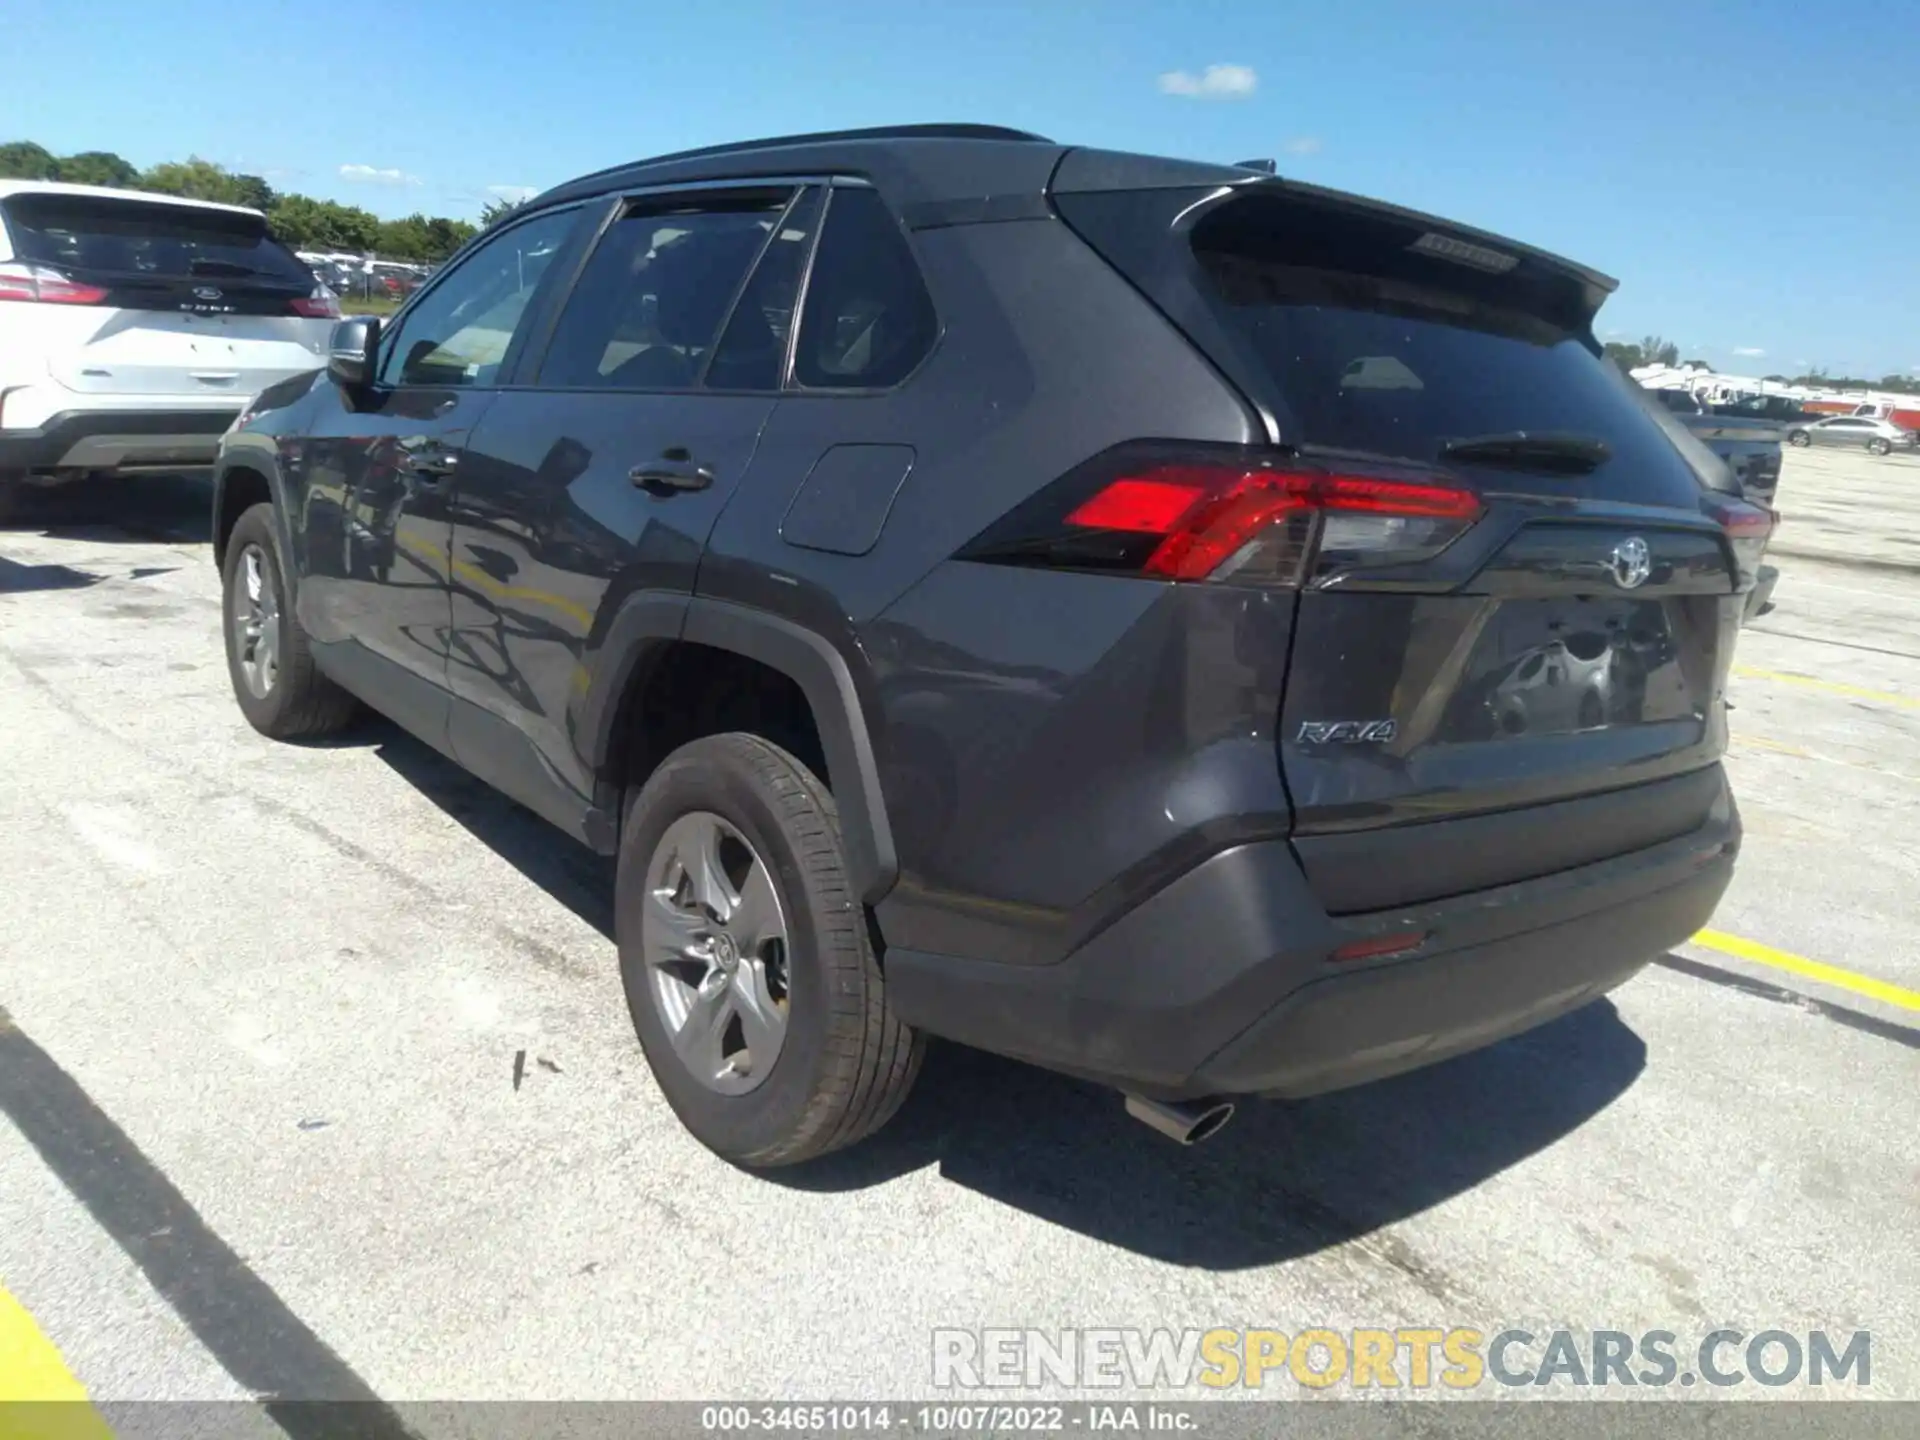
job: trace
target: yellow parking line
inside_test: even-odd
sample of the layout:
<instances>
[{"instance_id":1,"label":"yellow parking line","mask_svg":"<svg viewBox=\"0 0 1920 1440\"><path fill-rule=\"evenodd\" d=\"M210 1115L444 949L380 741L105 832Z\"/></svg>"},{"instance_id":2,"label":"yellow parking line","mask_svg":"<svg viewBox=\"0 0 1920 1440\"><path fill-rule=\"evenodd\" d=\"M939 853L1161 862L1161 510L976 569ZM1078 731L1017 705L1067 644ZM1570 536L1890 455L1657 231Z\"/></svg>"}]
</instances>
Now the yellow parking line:
<instances>
[{"instance_id":1,"label":"yellow parking line","mask_svg":"<svg viewBox=\"0 0 1920 1440\"><path fill-rule=\"evenodd\" d=\"M0 1288L0 1435L9 1440L113 1440L112 1433L51 1341L44 1335L30 1314L4 1288Z\"/></svg>"},{"instance_id":2,"label":"yellow parking line","mask_svg":"<svg viewBox=\"0 0 1920 1440\"><path fill-rule=\"evenodd\" d=\"M1912 708L1920 708L1920 698L1872 689L1796 674L1736 665L1732 670L1737 677L1762 680L1824 691L1879 703Z\"/></svg>"},{"instance_id":3,"label":"yellow parking line","mask_svg":"<svg viewBox=\"0 0 1920 1440\"><path fill-rule=\"evenodd\" d=\"M1728 933L1707 929L1693 936L1694 943L1719 952L1819 982L1910 1011L1920 1012L1920 992L1825 963L1812 960Z\"/></svg>"},{"instance_id":4,"label":"yellow parking line","mask_svg":"<svg viewBox=\"0 0 1920 1440\"><path fill-rule=\"evenodd\" d=\"M1827 765L1843 767L1881 779L1890 779L1909 784L1920 784L1920 776L1812 752L1799 747L1754 736L1737 734L1730 737L1730 744L1739 749L1752 748Z\"/></svg>"},{"instance_id":5,"label":"yellow parking line","mask_svg":"<svg viewBox=\"0 0 1920 1440\"><path fill-rule=\"evenodd\" d=\"M1756 736L1740 734L1736 734L1730 737L1735 745L1748 746L1803 759L1817 759L1821 758L1802 748Z\"/></svg>"}]
</instances>

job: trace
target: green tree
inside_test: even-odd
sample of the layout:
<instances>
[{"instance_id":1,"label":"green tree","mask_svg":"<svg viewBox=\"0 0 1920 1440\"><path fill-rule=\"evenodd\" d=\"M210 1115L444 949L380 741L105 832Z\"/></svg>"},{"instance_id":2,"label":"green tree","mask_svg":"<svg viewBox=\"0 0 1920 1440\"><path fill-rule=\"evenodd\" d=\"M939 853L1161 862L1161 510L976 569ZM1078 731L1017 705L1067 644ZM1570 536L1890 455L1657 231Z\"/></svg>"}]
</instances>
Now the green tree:
<instances>
[{"instance_id":1,"label":"green tree","mask_svg":"<svg viewBox=\"0 0 1920 1440\"><path fill-rule=\"evenodd\" d=\"M481 211L479 229L489 229L511 216L524 205L525 201L515 201L504 198L497 198L487 202Z\"/></svg>"},{"instance_id":2,"label":"green tree","mask_svg":"<svg viewBox=\"0 0 1920 1440\"><path fill-rule=\"evenodd\" d=\"M426 224L431 243L428 252L423 258L435 262L445 260L461 247L477 233L477 227L468 222L442 217L432 217Z\"/></svg>"},{"instance_id":3,"label":"green tree","mask_svg":"<svg viewBox=\"0 0 1920 1440\"><path fill-rule=\"evenodd\" d=\"M195 156L184 162L165 162L149 168L140 176L140 187L146 190L188 198L231 204L244 203L238 179L218 165Z\"/></svg>"},{"instance_id":4,"label":"green tree","mask_svg":"<svg viewBox=\"0 0 1920 1440\"><path fill-rule=\"evenodd\" d=\"M413 260L421 257L428 241L425 229L425 217L417 214L400 219L380 221L374 247L380 255L394 259Z\"/></svg>"},{"instance_id":5,"label":"green tree","mask_svg":"<svg viewBox=\"0 0 1920 1440\"><path fill-rule=\"evenodd\" d=\"M137 167L116 153L103 151L89 151L63 157L56 162L58 180L69 183L120 188L131 188L137 185L140 173Z\"/></svg>"},{"instance_id":6,"label":"green tree","mask_svg":"<svg viewBox=\"0 0 1920 1440\"><path fill-rule=\"evenodd\" d=\"M363 209L301 195L283 195L278 198L269 213L269 226L276 238L294 248L362 252L374 251L381 227L378 217Z\"/></svg>"},{"instance_id":7,"label":"green tree","mask_svg":"<svg viewBox=\"0 0 1920 1440\"><path fill-rule=\"evenodd\" d=\"M271 209L277 197L276 193L263 177L247 174L234 174L229 177L234 198L229 202L264 211Z\"/></svg>"},{"instance_id":8,"label":"green tree","mask_svg":"<svg viewBox=\"0 0 1920 1440\"><path fill-rule=\"evenodd\" d=\"M0 178L34 179L49 180L57 178L58 162L48 150L28 140L0 144Z\"/></svg>"},{"instance_id":9,"label":"green tree","mask_svg":"<svg viewBox=\"0 0 1920 1440\"><path fill-rule=\"evenodd\" d=\"M57 179L77 183L142 189L187 198L242 205L265 212L274 236L295 247L364 252L379 250L396 258L432 262L446 259L476 233L476 226L465 220L417 214L386 223L364 209L296 194L280 194L261 176L234 172L196 155L180 162L162 162L142 172L115 152L91 151L60 158L31 140L0 144L0 178ZM488 207L494 219L519 208L503 200Z\"/></svg>"},{"instance_id":10,"label":"green tree","mask_svg":"<svg viewBox=\"0 0 1920 1440\"><path fill-rule=\"evenodd\" d=\"M1673 366L1678 364L1679 351L1677 345L1656 335L1650 335L1642 339L1639 347L1644 358L1643 363Z\"/></svg>"},{"instance_id":11,"label":"green tree","mask_svg":"<svg viewBox=\"0 0 1920 1440\"><path fill-rule=\"evenodd\" d=\"M1713 369L1706 361L1700 359L1694 359L1684 362L1687 366L1707 371L1714 374Z\"/></svg>"},{"instance_id":12,"label":"green tree","mask_svg":"<svg viewBox=\"0 0 1920 1440\"><path fill-rule=\"evenodd\" d=\"M1604 347L1605 354L1624 372L1629 372L1646 363L1640 345L1620 342L1607 342Z\"/></svg>"}]
</instances>

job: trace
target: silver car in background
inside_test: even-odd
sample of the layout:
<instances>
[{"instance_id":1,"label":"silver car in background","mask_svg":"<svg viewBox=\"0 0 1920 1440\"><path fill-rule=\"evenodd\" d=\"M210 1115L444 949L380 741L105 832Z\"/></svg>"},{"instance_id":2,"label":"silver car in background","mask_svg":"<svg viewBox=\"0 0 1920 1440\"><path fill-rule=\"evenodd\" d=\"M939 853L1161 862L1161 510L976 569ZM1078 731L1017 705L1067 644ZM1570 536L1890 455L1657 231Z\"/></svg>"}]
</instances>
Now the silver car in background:
<instances>
[{"instance_id":1,"label":"silver car in background","mask_svg":"<svg viewBox=\"0 0 1920 1440\"><path fill-rule=\"evenodd\" d=\"M1835 417L1791 429L1787 437L1789 443L1797 447L1816 446L1838 446L1866 449L1872 453L1886 455L1898 450L1913 451L1920 448L1920 435L1887 420L1861 417Z\"/></svg>"}]
</instances>

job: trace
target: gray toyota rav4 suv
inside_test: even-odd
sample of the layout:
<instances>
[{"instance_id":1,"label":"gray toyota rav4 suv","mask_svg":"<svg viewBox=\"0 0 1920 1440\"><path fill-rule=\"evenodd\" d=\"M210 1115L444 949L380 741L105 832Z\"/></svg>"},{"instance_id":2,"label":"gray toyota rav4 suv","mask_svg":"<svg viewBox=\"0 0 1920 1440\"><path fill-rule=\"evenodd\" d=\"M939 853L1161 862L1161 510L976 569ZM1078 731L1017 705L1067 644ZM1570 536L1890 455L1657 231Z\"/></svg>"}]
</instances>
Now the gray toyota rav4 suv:
<instances>
[{"instance_id":1,"label":"gray toyota rav4 suv","mask_svg":"<svg viewBox=\"0 0 1920 1440\"><path fill-rule=\"evenodd\" d=\"M1613 281L1519 242L1263 171L1077 148L990 126L918 126L765 140L649 159L558 186L477 238L388 321L342 322L327 367L262 394L222 442L214 506L232 684L248 721L284 740L330 732L370 705L582 843L617 857L616 942L632 1021L666 1099L701 1142L748 1167L798 1162L875 1132L907 1095L929 1036L982 1047L1113 1087L1137 1117L1187 1142L1218 1129L1238 1096L1301 1097L1421 1066L1531 1027L1600 996L1706 922L1729 880L1741 833L1722 765L1730 652L1773 520L1602 356L1591 325Z\"/></svg>"}]
</instances>

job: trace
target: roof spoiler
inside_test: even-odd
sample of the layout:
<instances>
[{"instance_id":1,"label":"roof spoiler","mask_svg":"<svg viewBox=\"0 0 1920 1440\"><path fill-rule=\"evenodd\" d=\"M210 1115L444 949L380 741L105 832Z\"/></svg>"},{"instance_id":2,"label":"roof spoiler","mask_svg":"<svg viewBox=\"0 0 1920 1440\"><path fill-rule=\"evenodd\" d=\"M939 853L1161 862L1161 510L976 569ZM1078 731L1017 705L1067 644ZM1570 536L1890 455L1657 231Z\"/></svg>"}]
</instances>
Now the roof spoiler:
<instances>
[{"instance_id":1,"label":"roof spoiler","mask_svg":"<svg viewBox=\"0 0 1920 1440\"><path fill-rule=\"evenodd\" d=\"M1618 287L1618 279L1562 256L1493 233L1389 203L1251 168L1252 161L1230 166L1077 148L1063 155L1048 190L1054 195L1127 190L1218 190L1215 204L1229 199L1229 192L1241 194L1272 193L1303 202L1421 230L1421 243L1428 252L1485 269L1506 268L1524 260L1534 272L1547 271L1578 286L1589 319Z\"/></svg>"}]
</instances>

